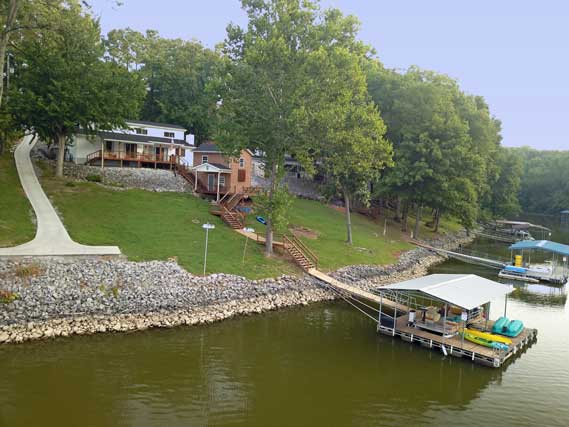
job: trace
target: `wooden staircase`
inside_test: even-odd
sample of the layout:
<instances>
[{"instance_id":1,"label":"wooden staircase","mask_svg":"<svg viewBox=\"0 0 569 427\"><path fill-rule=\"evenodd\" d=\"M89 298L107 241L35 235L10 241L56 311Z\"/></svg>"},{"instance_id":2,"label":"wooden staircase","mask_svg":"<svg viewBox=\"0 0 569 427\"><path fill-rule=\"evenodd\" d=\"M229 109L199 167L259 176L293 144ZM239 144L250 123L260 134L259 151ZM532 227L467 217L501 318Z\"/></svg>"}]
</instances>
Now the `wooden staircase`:
<instances>
[{"instance_id":1,"label":"wooden staircase","mask_svg":"<svg viewBox=\"0 0 569 427\"><path fill-rule=\"evenodd\" d=\"M285 249L293 259L303 270L308 272L309 270L318 268L318 257L299 239L295 236L291 236L283 235L283 241Z\"/></svg>"},{"instance_id":2,"label":"wooden staircase","mask_svg":"<svg viewBox=\"0 0 569 427\"><path fill-rule=\"evenodd\" d=\"M244 219L243 215L239 212L235 210L231 210L227 209L224 205L221 205L221 219L233 229L239 229L244 228Z\"/></svg>"}]
</instances>

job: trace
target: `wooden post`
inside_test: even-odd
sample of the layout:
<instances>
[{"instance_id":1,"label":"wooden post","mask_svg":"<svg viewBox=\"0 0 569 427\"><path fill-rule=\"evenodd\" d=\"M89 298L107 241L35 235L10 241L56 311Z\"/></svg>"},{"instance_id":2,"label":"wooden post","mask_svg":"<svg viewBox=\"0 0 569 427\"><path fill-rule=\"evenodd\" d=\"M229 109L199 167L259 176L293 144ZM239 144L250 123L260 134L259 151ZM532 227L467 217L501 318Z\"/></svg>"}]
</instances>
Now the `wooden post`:
<instances>
[{"instance_id":1,"label":"wooden post","mask_svg":"<svg viewBox=\"0 0 569 427\"><path fill-rule=\"evenodd\" d=\"M219 202L220 194L220 180L221 172L218 172L217 181L217 200L215 201Z\"/></svg>"},{"instance_id":2,"label":"wooden post","mask_svg":"<svg viewBox=\"0 0 569 427\"><path fill-rule=\"evenodd\" d=\"M101 144L101 169L105 168L104 167L104 152L105 144L104 139Z\"/></svg>"},{"instance_id":3,"label":"wooden post","mask_svg":"<svg viewBox=\"0 0 569 427\"><path fill-rule=\"evenodd\" d=\"M198 172L196 169L194 172L195 177L194 190L195 191L197 191L198 179Z\"/></svg>"},{"instance_id":4,"label":"wooden post","mask_svg":"<svg viewBox=\"0 0 569 427\"><path fill-rule=\"evenodd\" d=\"M507 293L505 297L504 312L504 317L506 317L507 307L508 296Z\"/></svg>"}]
</instances>

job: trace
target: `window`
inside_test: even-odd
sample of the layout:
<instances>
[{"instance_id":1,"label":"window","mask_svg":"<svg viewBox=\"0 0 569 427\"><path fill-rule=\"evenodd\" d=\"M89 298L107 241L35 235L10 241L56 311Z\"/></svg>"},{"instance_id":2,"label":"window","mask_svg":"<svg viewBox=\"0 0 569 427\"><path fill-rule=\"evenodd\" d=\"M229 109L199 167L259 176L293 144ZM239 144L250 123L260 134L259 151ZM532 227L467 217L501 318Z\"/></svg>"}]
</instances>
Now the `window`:
<instances>
[{"instance_id":1,"label":"window","mask_svg":"<svg viewBox=\"0 0 569 427\"><path fill-rule=\"evenodd\" d=\"M203 155L202 158L202 164L207 163L208 163L208 157L207 155Z\"/></svg>"},{"instance_id":2,"label":"window","mask_svg":"<svg viewBox=\"0 0 569 427\"><path fill-rule=\"evenodd\" d=\"M113 150L113 141L105 141L105 151L110 152L114 151Z\"/></svg>"},{"instance_id":3,"label":"window","mask_svg":"<svg viewBox=\"0 0 569 427\"><path fill-rule=\"evenodd\" d=\"M142 135L146 135L148 134L148 130L143 128L135 128L135 133L138 134Z\"/></svg>"},{"instance_id":4,"label":"window","mask_svg":"<svg viewBox=\"0 0 569 427\"><path fill-rule=\"evenodd\" d=\"M239 168L244 168L245 166L245 162L244 158L240 158L239 161Z\"/></svg>"},{"instance_id":5,"label":"window","mask_svg":"<svg viewBox=\"0 0 569 427\"><path fill-rule=\"evenodd\" d=\"M219 182L220 186L223 186L221 187L225 186L225 176L220 176L219 178Z\"/></svg>"},{"instance_id":6,"label":"window","mask_svg":"<svg viewBox=\"0 0 569 427\"><path fill-rule=\"evenodd\" d=\"M171 138L175 138L175 133L173 132L164 132L164 137Z\"/></svg>"}]
</instances>

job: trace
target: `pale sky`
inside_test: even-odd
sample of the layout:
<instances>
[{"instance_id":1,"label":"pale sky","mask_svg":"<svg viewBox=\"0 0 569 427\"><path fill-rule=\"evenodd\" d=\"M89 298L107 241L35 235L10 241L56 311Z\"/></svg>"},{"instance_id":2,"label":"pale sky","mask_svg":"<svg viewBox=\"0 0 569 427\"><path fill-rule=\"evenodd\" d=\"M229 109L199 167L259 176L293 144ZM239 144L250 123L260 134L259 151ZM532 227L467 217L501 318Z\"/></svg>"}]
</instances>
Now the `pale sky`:
<instances>
[{"instance_id":1,"label":"pale sky","mask_svg":"<svg viewBox=\"0 0 569 427\"><path fill-rule=\"evenodd\" d=\"M569 149L567 130L569 119L569 1L485 0L469 1L451 0L323 0L321 5L337 7L345 13L356 15L362 23L360 38L375 47L382 62L389 68L406 68L413 65L447 74L458 80L465 91L485 97L493 114L503 122L503 145L512 146L526 145L543 149ZM246 20L238 0L122 0L124 5L117 7L112 0L92 0L94 10L101 18L101 25L105 33L114 28L130 27L137 30L157 29L163 37L196 39L211 47L224 39L226 25L230 22L245 24Z\"/></svg>"}]
</instances>

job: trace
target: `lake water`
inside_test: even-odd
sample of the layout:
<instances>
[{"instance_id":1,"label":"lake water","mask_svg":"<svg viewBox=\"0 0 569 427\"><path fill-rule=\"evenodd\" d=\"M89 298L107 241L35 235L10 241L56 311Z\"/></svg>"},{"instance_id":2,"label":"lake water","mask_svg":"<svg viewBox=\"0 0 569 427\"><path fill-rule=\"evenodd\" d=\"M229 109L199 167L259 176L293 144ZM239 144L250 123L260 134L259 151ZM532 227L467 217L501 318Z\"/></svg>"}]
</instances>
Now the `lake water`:
<instances>
[{"instance_id":1,"label":"lake water","mask_svg":"<svg viewBox=\"0 0 569 427\"><path fill-rule=\"evenodd\" d=\"M375 324L342 302L323 304L231 320L203 327L189 327L124 334L91 336L0 347L0 426L328 426L443 425L462 426L483 425L510 426L514 425L569 426L569 314L565 288L537 285L516 285L517 289L508 301L508 316L539 330L537 342L501 369L488 368L375 333ZM435 268L436 272L470 272L496 278L491 270L450 261ZM504 248L481 242L476 247L505 253ZM503 308L503 301L494 301L492 317L497 317Z\"/></svg>"}]
</instances>

